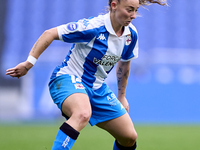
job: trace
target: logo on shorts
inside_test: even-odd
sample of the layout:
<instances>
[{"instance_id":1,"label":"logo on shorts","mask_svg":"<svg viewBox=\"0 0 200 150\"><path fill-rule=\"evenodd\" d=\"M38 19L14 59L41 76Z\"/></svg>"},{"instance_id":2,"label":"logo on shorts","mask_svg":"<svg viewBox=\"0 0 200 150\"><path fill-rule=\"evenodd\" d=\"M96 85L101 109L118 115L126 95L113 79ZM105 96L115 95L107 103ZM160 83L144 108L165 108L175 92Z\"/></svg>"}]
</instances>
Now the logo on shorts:
<instances>
[{"instance_id":1,"label":"logo on shorts","mask_svg":"<svg viewBox=\"0 0 200 150\"><path fill-rule=\"evenodd\" d=\"M114 106L118 104L119 102L114 93L113 93L109 96L107 96L107 100L109 101L110 106Z\"/></svg>"},{"instance_id":2,"label":"logo on shorts","mask_svg":"<svg viewBox=\"0 0 200 150\"><path fill-rule=\"evenodd\" d=\"M77 83L73 85L76 87L74 88L79 89L85 89L85 88L81 83Z\"/></svg>"},{"instance_id":3,"label":"logo on shorts","mask_svg":"<svg viewBox=\"0 0 200 150\"><path fill-rule=\"evenodd\" d=\"M62 85L62 81L58 82L60 83L56 82L56 88L59 90L60 89Z\"/></svg>"},{"instance_id":4,"label":"logo on shorts","mask_svg":"<svg viewBox=\"0 0 200 150\"><path fill-rule=\"evenodd\" d=\"M68 23L66 26L67 30L70 32L75 32L78 28L78 23L74 22L70 22L72 23Z\"/></svg>"}]
</instances>

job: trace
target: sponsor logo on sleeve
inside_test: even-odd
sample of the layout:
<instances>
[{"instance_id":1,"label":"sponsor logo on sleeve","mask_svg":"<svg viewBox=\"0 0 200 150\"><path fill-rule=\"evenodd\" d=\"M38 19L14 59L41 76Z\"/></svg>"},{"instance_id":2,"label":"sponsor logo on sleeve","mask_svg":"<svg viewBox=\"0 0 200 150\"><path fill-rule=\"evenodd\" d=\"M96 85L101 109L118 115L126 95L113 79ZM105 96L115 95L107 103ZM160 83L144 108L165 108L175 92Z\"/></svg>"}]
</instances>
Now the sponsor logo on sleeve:
<instances>
[{"instance_id":1,"label":"sponsor logo on sleeve","mask_svg":"<svg viewBox=\"0 0 200 150\"><path fill-rule=\"evenodd\" d=\"M86 29L89 24L89 20L85 19L83 21L83 25L84 25Z\"/></svg>"}]
</instances>

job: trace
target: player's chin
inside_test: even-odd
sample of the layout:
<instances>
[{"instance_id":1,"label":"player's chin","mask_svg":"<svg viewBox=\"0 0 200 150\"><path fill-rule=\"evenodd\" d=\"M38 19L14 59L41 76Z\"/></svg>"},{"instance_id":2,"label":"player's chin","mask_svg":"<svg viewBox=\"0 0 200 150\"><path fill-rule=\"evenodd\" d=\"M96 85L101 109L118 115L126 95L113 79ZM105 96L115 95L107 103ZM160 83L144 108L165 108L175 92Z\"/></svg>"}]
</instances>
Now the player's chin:
<instances>
[{"instance_id":1,"label":"player's chin","mask_svg":"<svg viewBox=\"0 0 200 150\"><path fill-rule=\"evenodd\" d=\"M128 26L131 22L132 21L128 21L124 23L124 26Z\"/></svg>"}]
</instances>

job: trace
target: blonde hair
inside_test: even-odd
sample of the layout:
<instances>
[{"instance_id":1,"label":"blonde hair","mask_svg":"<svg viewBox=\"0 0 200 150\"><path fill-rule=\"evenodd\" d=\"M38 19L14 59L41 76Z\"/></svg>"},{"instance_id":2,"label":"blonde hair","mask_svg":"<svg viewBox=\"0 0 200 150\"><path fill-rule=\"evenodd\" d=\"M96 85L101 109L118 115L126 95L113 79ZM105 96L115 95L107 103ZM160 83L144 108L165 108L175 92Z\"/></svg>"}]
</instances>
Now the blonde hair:
<instances>
[{"instance_id":1,"label":"blonde hair","mask_svg":"<svg viewBox=\"0 0 200 150\"><path fill-rule=\"evenodd\" d=\"M139 4L142 5L149 5L153 3L156 3L163 6L166 5L167 5L167 0L139 0Z\"/></svg>"},{"instance_id":2,"label":"blonde hair","mask_svg":"<svg viewBox=\"0 0 200 150\"><path fill-rule=\"evenodd\" d=\"M166 5L167 5L167 0L139 0L139 4L142 5L149 5L153 3L156 3L163 6ZM108 5L109 3L109 10L111 8L111 4L113 0L109 0ZM120 3L121 0L116 0Z\"/></svg>"}]
</instances>

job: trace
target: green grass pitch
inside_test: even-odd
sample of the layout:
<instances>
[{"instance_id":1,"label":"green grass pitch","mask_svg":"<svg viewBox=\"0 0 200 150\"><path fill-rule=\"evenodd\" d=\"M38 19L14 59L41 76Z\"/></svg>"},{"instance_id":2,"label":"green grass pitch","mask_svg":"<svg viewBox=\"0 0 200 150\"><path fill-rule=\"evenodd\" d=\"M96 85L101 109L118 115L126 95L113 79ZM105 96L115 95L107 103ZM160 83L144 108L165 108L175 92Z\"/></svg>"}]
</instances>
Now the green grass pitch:
<instances>
[{"instance_id":1,"label":"green grass pitch","mask_svg":"<svg viewBox=\"0 0 200 150\"><path fill-rule=\"evenodd\" d=\"M158 126L154 125L146 126L148 125L135 125L138 135L138 141L137 139L138 146L137 150L200 150L200 126L196 125L197 126L169 125L170 126L162 125ZM0 125L0 150L50 150L57 132L59 125L57 124L46 125L42 124L36 124L32 125ZM114 139L108 133L103 130L96 127L90 127L89 125L83 129L81 133L72 150L112 150Z\"/></svg>"}]
</instances>

